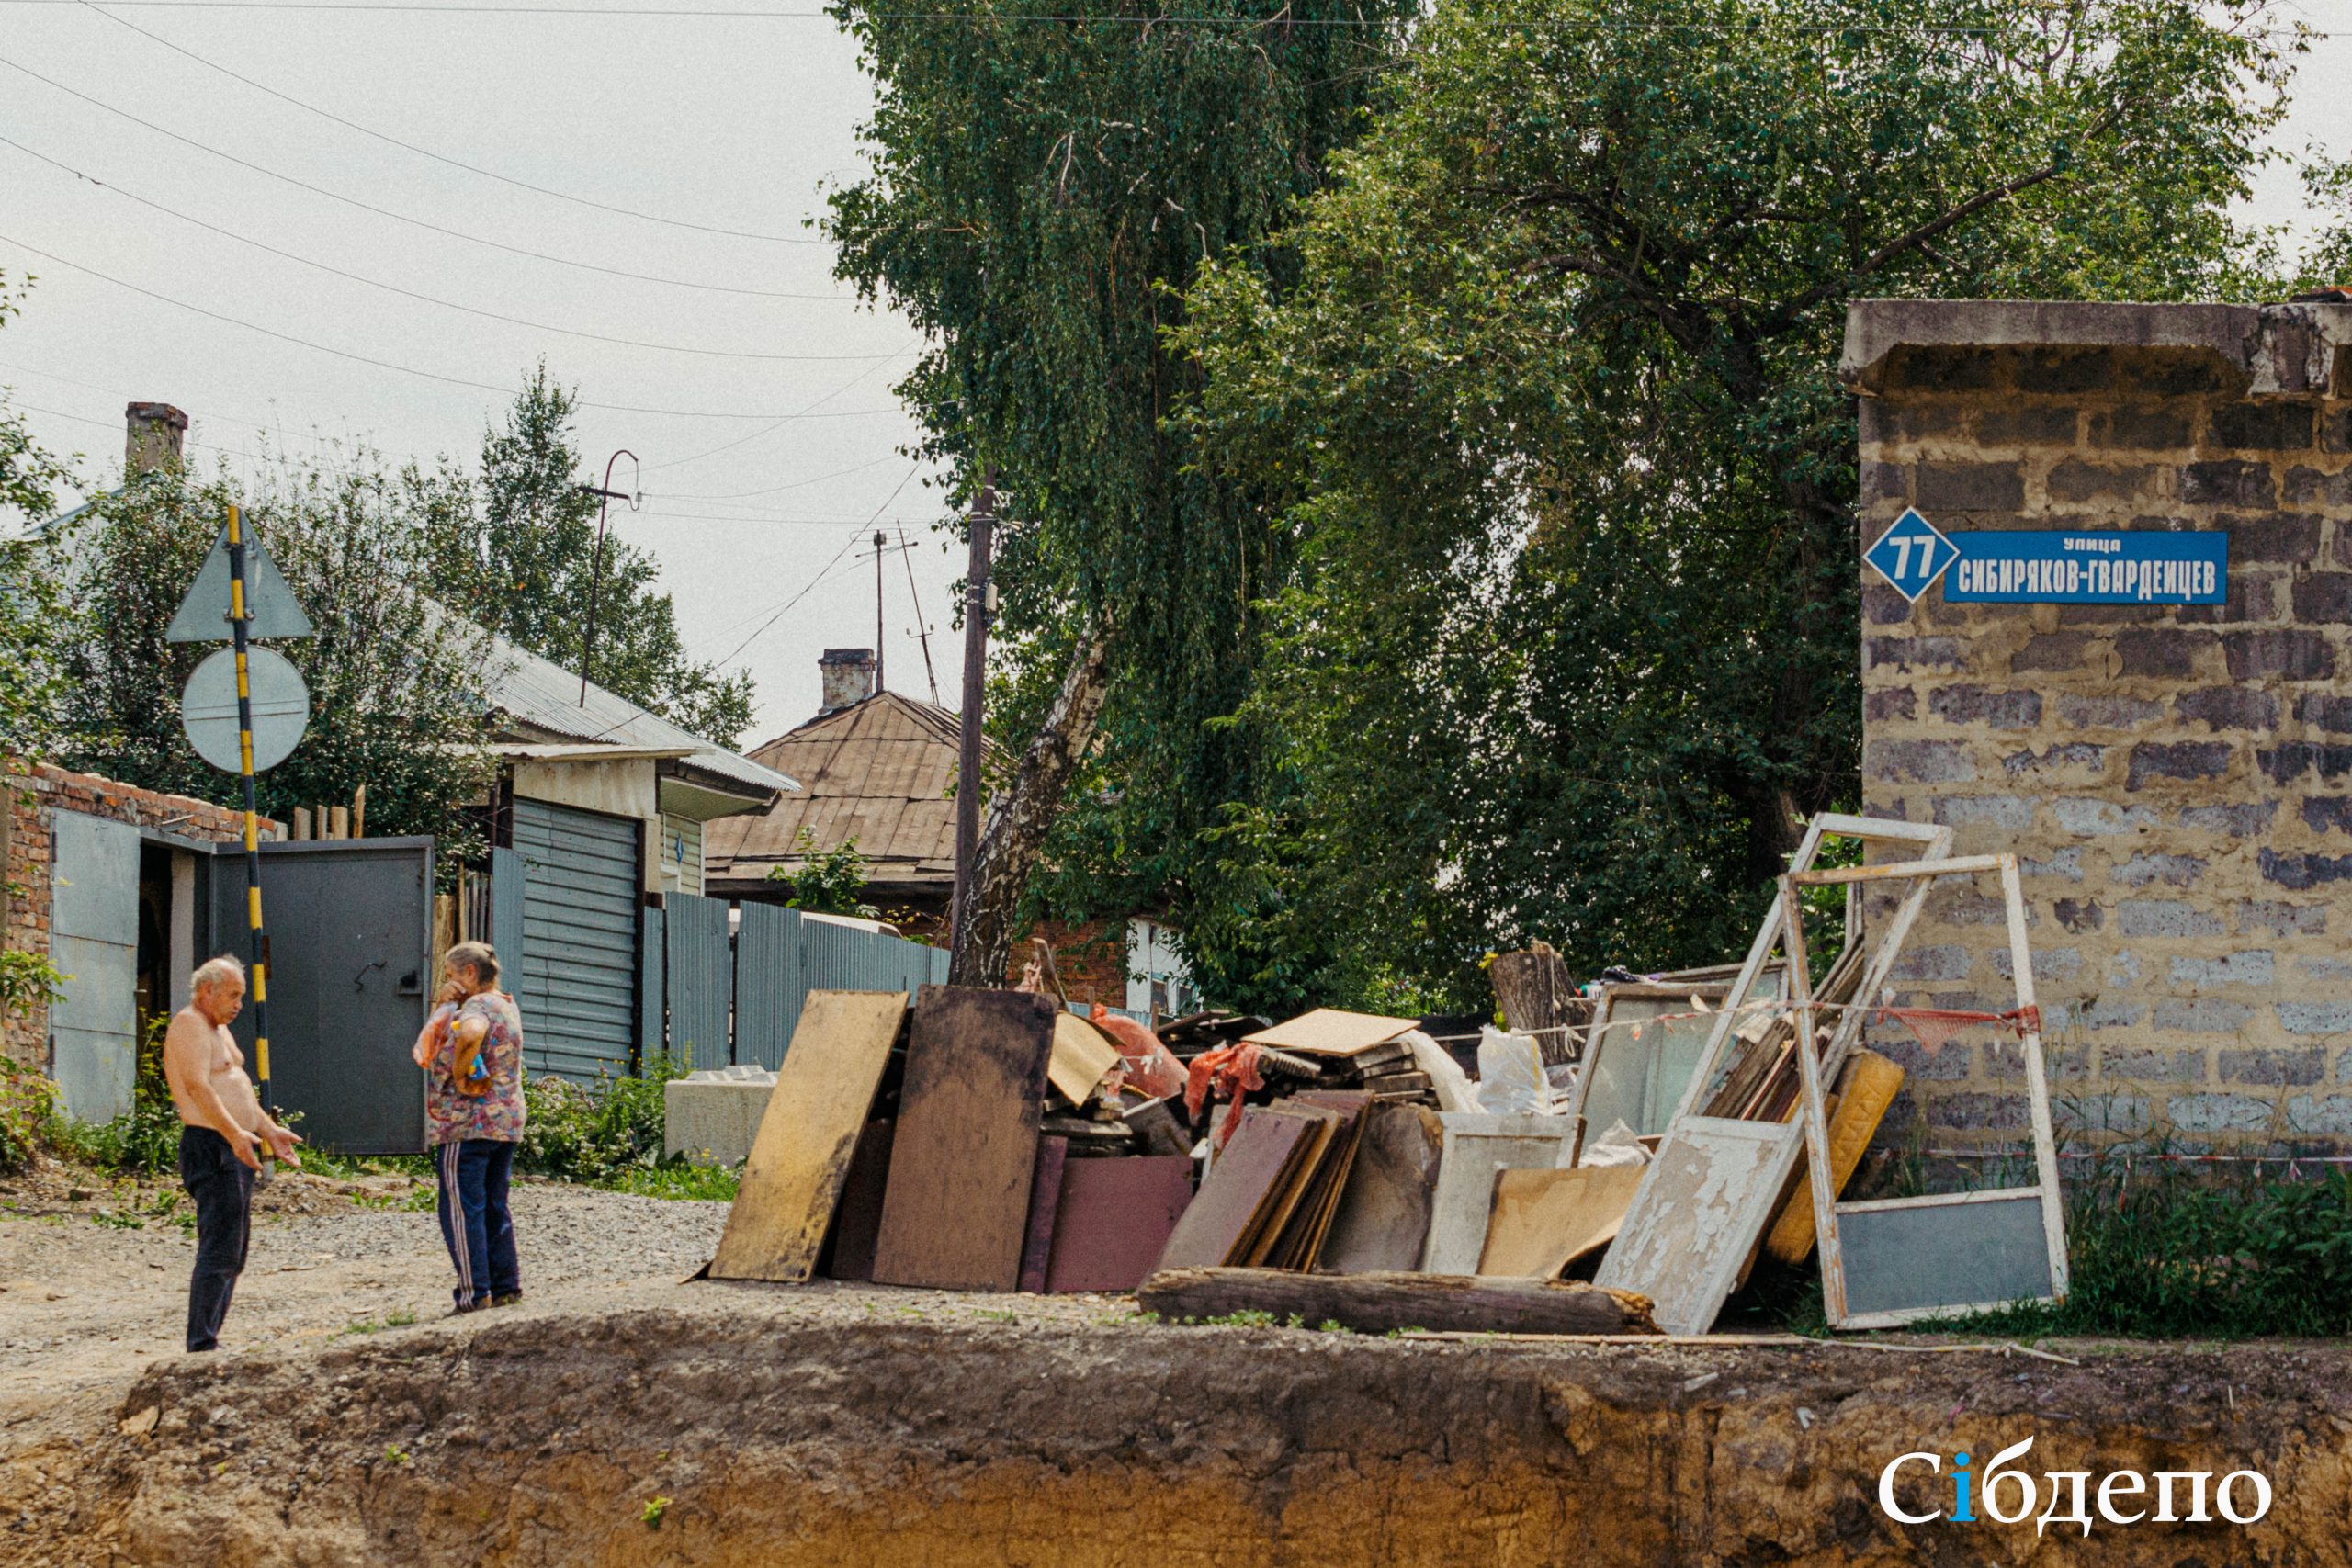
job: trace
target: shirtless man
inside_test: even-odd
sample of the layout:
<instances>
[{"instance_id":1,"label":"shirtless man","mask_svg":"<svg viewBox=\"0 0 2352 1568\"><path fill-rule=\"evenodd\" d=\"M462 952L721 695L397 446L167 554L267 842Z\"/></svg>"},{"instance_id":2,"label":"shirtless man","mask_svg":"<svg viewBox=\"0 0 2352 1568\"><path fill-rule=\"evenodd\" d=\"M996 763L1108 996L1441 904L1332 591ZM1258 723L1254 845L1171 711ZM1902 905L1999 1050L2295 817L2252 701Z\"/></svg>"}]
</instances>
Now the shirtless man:
<instances>
[{"instance_id":1,"label":"shirtless man","mask_svg":"<svg viewBox=\"0 0 2352 1568\"><path fill-rule=\"evenodd\" d=\"M246 987L244 967L232 956L208 960L191 977L191 1003L172 1017L164 1046L164 1066L172 1098L183 1123L179 1157L180 1176L197 1208L197 1253L189 1288L187 1349L211 1351L246 1258L252 1190L262 1145L279 1158L294 1161L293 1147L303 1140L264 1112L228 1026L241 1011Z\"/></svg>"}]
</instances>

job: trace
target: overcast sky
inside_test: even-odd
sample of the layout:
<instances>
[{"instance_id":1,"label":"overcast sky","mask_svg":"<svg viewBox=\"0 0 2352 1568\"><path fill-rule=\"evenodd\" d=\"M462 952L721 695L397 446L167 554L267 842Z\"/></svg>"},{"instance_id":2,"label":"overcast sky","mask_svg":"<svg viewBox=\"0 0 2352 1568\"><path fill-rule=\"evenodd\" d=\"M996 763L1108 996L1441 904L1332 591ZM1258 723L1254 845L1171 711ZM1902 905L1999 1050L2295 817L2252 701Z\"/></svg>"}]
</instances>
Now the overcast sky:
<instances>
[{"instance_id":1,"label":"overcast sky","mask_svg":"<svg viewBox=\"0 0 2352 1568\"><path fill-rule=\"evenodd\" d=\"M752 741L778 734L815 711L819 651L874 641L876 525L892 536L884 573L886 681L895 690L928 695L916 626L927 623L940 694L953 705L961 664L949 592L962 568L934 530L942 498L903 450L917 434L888 389L909 367L916 333L900 319L862 309L830 277L830 251L806 227L828 185L857 175L856 128L872 103L854 47L821 13L756 18L119 6L0 3L0 271L40 278L24 315L0 333L0 378L43 446L80 454L90 483L115 481L125 400L170 401L190 413L200 461L248 465L263 433L287 449L357 437L393 457L475 456L482 430L540 356L591 405L578 435L592 469L620 446L642 458L643 511L614 513L614 531L658 554L691 651L750 670L760 686ZM2286 146L2352 147L2352 0L2307 0L2287 13L2344 36L2320 40L2303 64ZM2290 175L2266 176L2250 217L2291 224L2302 214Z\"/></svg>"}]
</instances>

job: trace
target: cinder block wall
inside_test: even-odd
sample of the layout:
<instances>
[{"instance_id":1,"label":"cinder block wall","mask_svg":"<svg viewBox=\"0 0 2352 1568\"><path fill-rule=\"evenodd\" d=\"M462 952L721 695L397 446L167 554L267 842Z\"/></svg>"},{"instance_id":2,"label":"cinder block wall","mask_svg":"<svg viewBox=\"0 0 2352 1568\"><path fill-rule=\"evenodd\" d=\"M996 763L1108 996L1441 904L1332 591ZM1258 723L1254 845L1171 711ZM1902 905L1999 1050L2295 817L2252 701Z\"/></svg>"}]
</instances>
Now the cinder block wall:
<instances>
[{"instance_id":1,"label":"cinder block wall","mask_svg":"<svg viewBox=\"0 0 2352 1568\"><path fill-rule=\"evenodd\" d=\"M45 955L50 952L52 834L50 826L55 811L62 809L164 831L179 838L209 842L242 841L243 814L192 798L150 791L98 776L72 772L45 763L30 766L0 759L0 810L9 814L4 861L0 861L0 907L6 914L5 947ZM46 1008L10 1012L0 1020L0 1056L46 1071L50 1060ZM282 838L282 825L264 817L259 827L264 838Z\"/></svg>"},{"instance_id":2,"label":"cinder block wall","mask_svg":"<svg viewBox=\"0 0 2352 1568\"><path fill-rule=\"evenodd\" d=\"M2228 529L2231 538L2225 606L1947 604L1939 585L1912 605L1863 565L1864 797L1870 812L1953 826L1958 852L2020 853L2062 1133L2179 1148L2352 1149L2352 309L1860 301L1850 314L1844 376L1860 395L1863 548L1909 504L1944 529ZM1903 1114L1931 1145L2007 1141L2025 1124L2018 1051L1996 1047L1981 1031L1929 1058L1906 1035L1878 1040L1910 1070L1914 1097ZM1996 886L1936 894L1901 973L1906 1003L2004 1009L2014 1001Z\"/></svg>"}]
</instances>

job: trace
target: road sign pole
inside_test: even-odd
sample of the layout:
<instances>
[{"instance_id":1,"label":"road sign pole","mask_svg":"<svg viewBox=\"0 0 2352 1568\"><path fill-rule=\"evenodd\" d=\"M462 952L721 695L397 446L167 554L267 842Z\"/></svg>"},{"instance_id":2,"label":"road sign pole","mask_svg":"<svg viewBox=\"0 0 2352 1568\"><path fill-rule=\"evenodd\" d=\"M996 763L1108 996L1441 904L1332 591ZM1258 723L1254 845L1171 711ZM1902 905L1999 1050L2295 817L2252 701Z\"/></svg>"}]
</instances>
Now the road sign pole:
<instances>
[{"instance_id":1,"label":"road sign pole","mask_svg":"<svg viewBox=\"0 0 2352 1568\"><path fill-rule=\"evenodd\" d=\"M273 1109L267 1021L266 940L262 900L251 693L248 664L246 588L246 551L240 506L227 507L226 526L230 562L230 617L235 664L246 863L249 886L247 901L251 942L250 971L255 1036L254 1077L261 1106L266 1112Z\"/></svg>"}]
</instances>

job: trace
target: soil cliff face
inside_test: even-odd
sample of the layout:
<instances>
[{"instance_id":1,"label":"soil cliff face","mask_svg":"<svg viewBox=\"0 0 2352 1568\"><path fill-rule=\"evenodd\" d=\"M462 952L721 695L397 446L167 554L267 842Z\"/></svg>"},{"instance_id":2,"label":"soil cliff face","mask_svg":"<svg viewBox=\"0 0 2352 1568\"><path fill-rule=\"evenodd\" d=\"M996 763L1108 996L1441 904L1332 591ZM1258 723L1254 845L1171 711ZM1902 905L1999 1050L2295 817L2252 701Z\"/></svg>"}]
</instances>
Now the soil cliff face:
<instances>
[{"instance_id":1,"label":"soil cliff face","mask_svg":"<svg viewBox=\"0 0 2352 1568\"><path fill-rule=\"evenodd\" d=\"M16 1451L0 1478L23 1506L9 1560L272 1568L336 1564L1022 1565L1025 1568L1320 1568L1751 1563L2329 1563L2351 1561L2352 1354L2336 1348L2085 1348L2081 1368L1977 1352L1910 1354L1846 1348L1715 1350L1361 1337L1282 1330L983 1323L954 1325L792 1313L775 1292L695 1286L677 1308L481 1320L378 1335L320 1351L156 1367L112 1410L87 1412L84 1431ZM1905 1451L1993 1453L2030 1435L2030 1474L2119 1471L2260 1471L2276 1500L2261 1523L2062 1526L1895 1523L1878 1507L1880 1470ZM1915 1513L1951 1507L1951 1488L1915 1465L1898 1496Z\"/></svg>"}]
</instances>

